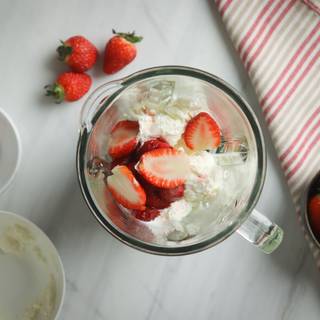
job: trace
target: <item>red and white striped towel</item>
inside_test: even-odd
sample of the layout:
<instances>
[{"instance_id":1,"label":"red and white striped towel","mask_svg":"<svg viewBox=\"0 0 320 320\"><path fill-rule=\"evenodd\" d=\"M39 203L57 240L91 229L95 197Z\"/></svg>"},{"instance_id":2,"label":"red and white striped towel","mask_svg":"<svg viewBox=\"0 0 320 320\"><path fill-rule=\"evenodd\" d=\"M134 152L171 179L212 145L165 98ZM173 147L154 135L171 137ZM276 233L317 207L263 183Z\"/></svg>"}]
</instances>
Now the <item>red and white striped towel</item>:
<instances>
[{"instance_id":1,"label":"red and white striped towel","mask_svg":"<svg viewBox=\"0 0 320 320\"><path fill-rule=\"evenodd\" d=\"M238 52L255 88L285 175L300 219L300 196L312 178L320 168L320 15L320 0L215 0L216 4L233 43ZM320 268L320 252L305 232L308 241Z\"/></svg>"}]
</instances>

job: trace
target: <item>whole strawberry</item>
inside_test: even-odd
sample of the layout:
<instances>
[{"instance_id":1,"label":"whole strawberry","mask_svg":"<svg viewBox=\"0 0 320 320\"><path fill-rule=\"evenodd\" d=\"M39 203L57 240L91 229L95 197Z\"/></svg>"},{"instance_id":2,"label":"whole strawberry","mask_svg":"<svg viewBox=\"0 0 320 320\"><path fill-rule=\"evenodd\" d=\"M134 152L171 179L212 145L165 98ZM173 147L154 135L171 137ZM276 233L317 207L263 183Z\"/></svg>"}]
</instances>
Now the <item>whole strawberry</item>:
<instances>
[{"instance_id":1,"label":"whole strawberry","mask_svg":"<svg viewBox=\"0 0 320 320\"><path fill-rule=\"evenodd\" d=\"M108 41L105 48L104 63L103 69L106 74L112 74L118 71L124 67L132 61L136 56L137 50L134 43L140 42L143 38L135 35L135 32L129 33L118 33L114 30L112 30L115 35Z\"/></svg>"},{"instance_id":2,"label":"whole strawberry","mask_svg":"<svg viewBox=\"0 0 320 320\"><path fill-rule=\"evenodd\" d=\"M310 223L312 229L316 238L320 240L320 192L309 199L308 206L308 211Z\"/></svg>"},{"instance_id":3,"label":"whole strawberry","mask_svg":"<svg viewBox=\"0 0 320 320\"><path fill-rule=\"evenodd\" d=\"M59 60L64 62L74 71L79 72L83 72L91 68L95 64L98 55L98 51L96 47L88 40L82 36L78 35L69 38L65 41L61 41L62 44L57 48L57 51L59 56Z\"/></svg>"},{"instance_id":4,"label":"whole strawberry","mask_svg":"<svg viewBox=\"0 0 320 320\"><path fill-rule=\"evenodd\" d=\"M90 76L84 73L66 72L61 74L60 74L56 81L53 85L49 85L45 86L47 96L53 96L58 104L64 100L69 101L75 101L79 99L87 93L90 88L92 81Z\"/></svg>"}]
</instances>

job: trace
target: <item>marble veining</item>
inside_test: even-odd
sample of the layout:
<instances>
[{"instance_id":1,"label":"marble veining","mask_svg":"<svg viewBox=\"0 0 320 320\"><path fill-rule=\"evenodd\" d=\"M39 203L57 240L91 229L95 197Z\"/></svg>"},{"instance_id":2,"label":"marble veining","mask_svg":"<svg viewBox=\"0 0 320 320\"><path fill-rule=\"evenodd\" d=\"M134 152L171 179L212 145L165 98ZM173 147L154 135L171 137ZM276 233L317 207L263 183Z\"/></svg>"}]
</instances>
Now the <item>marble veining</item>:
<instances>
[{"instance_id":1,"label":"marble veining","mask_svg":"<svg viewBox=\"0 0 320 320\"><path fill-rule=\"evenodd\" d=\"M54 2L47 0L20 1L2 0L0 4L0 33L1 107L10 115L20 131L23 150L21 166L13 184L0 198L0 208L23 215L39 225L54 242L62 257L67 279L66 297L60 319L94 320L105 319L177 320L212 319L229 320L268 319L297 320L301 319L318 320L320 313L320 277L298 224L294 210L253 90L211 1L201 0L152 1L132 0L84 0L80 2L58 0ZM253 107L257 114L265 134L268 156L268 168L265 186L257 208L282 226L285 232L285 239L279 250L270 256L264 255L235 234L218 246L202 253L183 257L160 257L142 253L125 246L105 232L90 214L82 198L77 182L75 168L75 152L78 135L80 108L84 100L71 104L56 105L43 96L42 86L53 81L57 74L66 68L54 59L58 40L82 33L94 42L101 51L113 28L123 31L135 30L145 38L138 46L138 54L135 61L116 75L106 77L101 71L101 62L89 73L95 77L92 89L106 82L124 76L142 68L167 64L179 64L200 68L220 76L237 88Z\"/></svg>"}]
</instances>

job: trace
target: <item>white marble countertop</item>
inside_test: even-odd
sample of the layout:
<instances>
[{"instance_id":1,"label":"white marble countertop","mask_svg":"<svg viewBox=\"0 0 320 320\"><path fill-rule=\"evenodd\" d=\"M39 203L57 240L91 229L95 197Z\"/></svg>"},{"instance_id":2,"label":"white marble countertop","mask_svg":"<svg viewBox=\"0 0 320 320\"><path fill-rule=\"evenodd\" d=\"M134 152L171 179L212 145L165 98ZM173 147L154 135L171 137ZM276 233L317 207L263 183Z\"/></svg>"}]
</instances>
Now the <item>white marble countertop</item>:
<instances>
[{"instance_id":1,"label":"white marble countertop","mask_svg":"<svg viewBox=\"0 0 320 320\"><path fill-rule=\"evenodd\" d=\"M320 277L301 231L281 172L252 87L229 40L218 15L211 1L187 0L138 1L96 0L86 1L0 0L0 33L1 107L12 117L20 132L23 150L22 161L14 183L0 198L0 208L23 215L39 225L51 238L59 250L65 267L67 279L67 293L60 319L94 320L105 319L199 319L260 319L320 319ZM136 60L115 76L107 77L101 71L101 64L90 73L95 76L93 88L107 81L146 67L169 64L187 65L203 69L222 77L242 92L256 111L264 129L268 153L268 171L264 190L257 208L282 226L285 232L285 239L278 251L270 256L265 255L235 234L218 246L202 253L183 257L160 257L142 253L125 246L104 231L93 218L83 200L78 186L75 169L75 154L78 135L79 115L83 100L72 104L55 105L43 96L43 86L53 81L58 71L65 69L55 59L55 50L59 40L75 34L84 34L102 50L113 28L123 31L135 30L144 36Z\"/></svg>"}]
</instances>

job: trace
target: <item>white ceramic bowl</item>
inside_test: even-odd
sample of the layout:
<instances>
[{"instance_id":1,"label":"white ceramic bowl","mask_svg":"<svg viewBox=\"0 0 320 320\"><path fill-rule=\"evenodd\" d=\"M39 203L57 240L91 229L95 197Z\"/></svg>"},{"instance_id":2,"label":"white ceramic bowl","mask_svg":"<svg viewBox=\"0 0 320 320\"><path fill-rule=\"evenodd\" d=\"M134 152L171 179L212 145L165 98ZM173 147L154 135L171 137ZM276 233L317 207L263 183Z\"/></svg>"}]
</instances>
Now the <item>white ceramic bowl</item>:
<instances>
[{"instance_id":1,"label":"white ceramic bowl","mask_svg":"<svg viewBox=\"0 0 320 320\"><path fill-rule=\"evenodd\" d=\"M57 319L63 303L65 291L65 277L63 267L57 251L52 243L46 235L34 224L28 220L18 215L12 213L0 211L0 319L10 320L15 319L32 320L30 319L45 320L52 320Z\"/></svg>"},{"instance_id":2,"label":"white ceramic bowl","mask_svg":"<svg viewBox=\"0 0 320 320\"><path fill-rule=\"evenodd\" d=\"M0 108L0 194L9 186L13 179L17 171L20 162L21 148L20 140L18 132L15 126L9 116Z\"/></svg>"}]
</instances>

